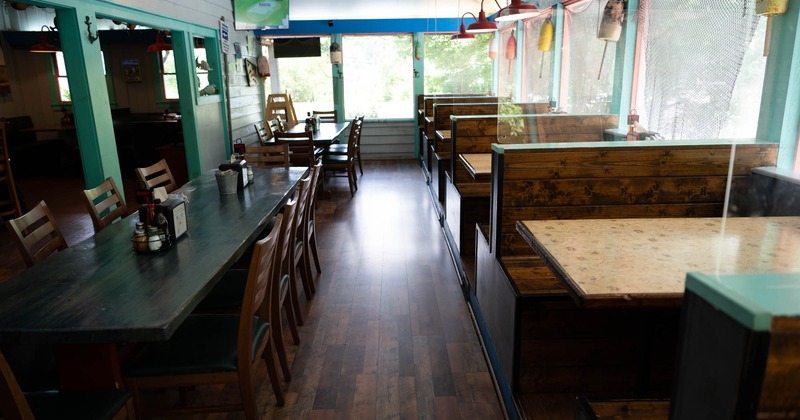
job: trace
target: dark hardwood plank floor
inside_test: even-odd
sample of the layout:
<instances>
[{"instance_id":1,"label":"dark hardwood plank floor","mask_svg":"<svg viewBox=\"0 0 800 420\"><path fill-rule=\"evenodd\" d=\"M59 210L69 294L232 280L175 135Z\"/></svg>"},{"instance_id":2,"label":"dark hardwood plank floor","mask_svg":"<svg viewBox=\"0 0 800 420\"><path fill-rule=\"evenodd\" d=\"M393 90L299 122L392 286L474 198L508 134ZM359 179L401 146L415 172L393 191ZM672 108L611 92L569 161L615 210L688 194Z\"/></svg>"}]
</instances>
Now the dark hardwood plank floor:
<instances>
[{"instance_id":1,"label":"dark hardwood plank floor","mask_svg":"<svg viewBox=\"0 0 800 420\"><path fill-rule=\"evenodd\" d=\"M417 161L400 161L364 161L364 176L358 179L358 190L351 200L346 178L330 178L325 182L329 196L317 202L317 230L322 272L317 278L317 295L310 301L301 300L304 312L300 346L289 343L292 380L284 385L286 405L277 408L264 368L258 372L260 413L264 419L455 418L495 419L504 417L443 236L431 206L428 190ZM21 180L29 206L45 198L72 244L93 233L91 222L80 201L81 179L59 179L59 186L49 180ZM199 388L188 391L189 402L238 400L238 391L234 385L211 389ZM3 228L0 280L25 268ZM195 419L241 419L241 412L192 417ZM178 399L170 392L150 396L159 400Z\"/></svg>"}]
</instances>

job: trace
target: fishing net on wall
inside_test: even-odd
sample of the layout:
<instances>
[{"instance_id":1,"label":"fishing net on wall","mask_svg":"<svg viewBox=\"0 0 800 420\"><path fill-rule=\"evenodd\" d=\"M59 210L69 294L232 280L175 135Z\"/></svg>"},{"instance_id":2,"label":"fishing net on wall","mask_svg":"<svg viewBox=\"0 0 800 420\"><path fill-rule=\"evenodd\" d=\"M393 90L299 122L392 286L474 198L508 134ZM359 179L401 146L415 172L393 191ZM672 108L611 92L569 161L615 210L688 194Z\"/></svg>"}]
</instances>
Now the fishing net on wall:
<instances>
[{"instance_id":1,"label":"fishing net on wall","mask_svg":"<svg viewBox=\"0 0 800 420\"><path fill-rule=\"evenodd\" d=\"M637 106L648 130L658 132L667 139L717 138L726 121L735 87L742 68L743 59L757 27L758 21L753 0L642 0L639 9L639 27L642 34L642 47L645 54L639 77L644 79L644 94Z\"/></svg>"}]
</instances>

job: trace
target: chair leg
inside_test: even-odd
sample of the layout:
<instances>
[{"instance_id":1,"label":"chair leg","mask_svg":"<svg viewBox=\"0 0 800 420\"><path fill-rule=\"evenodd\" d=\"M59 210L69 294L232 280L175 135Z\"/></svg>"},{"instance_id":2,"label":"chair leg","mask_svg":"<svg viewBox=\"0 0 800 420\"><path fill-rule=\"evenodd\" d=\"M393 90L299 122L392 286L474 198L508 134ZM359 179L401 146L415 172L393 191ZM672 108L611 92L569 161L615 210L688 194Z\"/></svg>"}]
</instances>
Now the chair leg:
<instances>
[{"instance_id":1,"label":"chair leg","mask_svg":"<svg viewBox=\"0 0 800 420\"><path fill-rule=\"evenodd\" d=\"M278 406L283 406L285 403L285 399L277 373L277 369L275 365L273 352L275 351L272 340L270 340L262 356L266 366L268 374Z\"/></svg>"},{"instance_id":2,"label":"chair leg","mask_svg":"<svg viewBox=\"0 0 800 420\"><path fill-rule=\"evenodd\" d=\"M314 277L313 278L311 267L311 252L309 243L306 235L306 240L303 241L303 246L304 248L302 260L304 268L307 278L307 282L312 294L312 297L316 293Z\"/></svg>"},{"instance_id":3,"label":"chair leg","mask_svg":"<svg viewBox=\"0 0 800 420\"><path fill-rule=\"evenodd\" d=\"M299 333L297 327L297 322L295 317L295 313L291 302L293 297L289 296L288 298L289 300L288 305L284 305L288 323L293 340L295 345L300 345L300 340ZM289 293L292 294L291 289L294 287L290 285L290 289ZM291 283L295 281L294 279L290 279ZM293 298L296 299L296 296Z\"/></svg>"},{"instance_id":4,"label":"chair leg","mask_svg":"<svg viewBox=\"0 0 800 420\"><path fill-rule=\"evenodd\" d=\"M253 390L253 386L252 373L248 367L240 367L238 372L240 393L241 397L244 414L246 419L251 420L256 420L258 417L258 411Z\"/></svg>"},{"instance_id":5,"label":"chair leg","mask_svg":"<svg viewBox=\"0 0 800 420\"><path fill-rule=\"evenodd\" d=\"M272 330L272 340L273 340L280 365L283 372L284 380L288 382L291 380L291 375L288 363L288 359L285 344L283 337L282 321L281 316L281 311L280 307L278 307L272 311L272 318L276 324Z\"/></svg>"},{"instance_id":6,"label":"chair leg","mask_svg":"<svg viewBox=\"0 0 800 420\"><path fill-rule=\"evenodd\" d=\"M357 149L356 154L356 159L358 162L360 173L363 177L363 169L361 160L360 151L361 150Z\"/></svg>"},{"instance_id":7,"label":"chair leg","mask_svg":"<svg viewBox=\"0 0 800 420\"><path fill-rule=\"evenodd\" d=\"M354 174L354 167L347 169L347 173L351 195L352 198L354 196L354 192L358 189L355 183Z\"/></svg>"},{"instance_id":8,"label":"chair leg","mask_svg":"<svg viewBox=\"0 0 800 420\"><path fill-rule=\"evenodd\" d=\"M297 268L296 264L292 264L290 271L289 297L291 308L286 311L292 310L294 319L296 321L295 326L303 326L303 321L299 303L299 293L297 287ZM297 338L294 343L299 344L299 340Z\"/></svg>"},{"instance_id":9,"label":"chair leg","mask_svg":"<svg viewBox=\"0 0 800 420\"><path fill-rule=\"evenodd\" d=\"M316 237L315 232L312 231L309 240L309 247L311 250L316 267L317 273L321 273L321 267L317 248Z\"/></svg>"}]
</instances>

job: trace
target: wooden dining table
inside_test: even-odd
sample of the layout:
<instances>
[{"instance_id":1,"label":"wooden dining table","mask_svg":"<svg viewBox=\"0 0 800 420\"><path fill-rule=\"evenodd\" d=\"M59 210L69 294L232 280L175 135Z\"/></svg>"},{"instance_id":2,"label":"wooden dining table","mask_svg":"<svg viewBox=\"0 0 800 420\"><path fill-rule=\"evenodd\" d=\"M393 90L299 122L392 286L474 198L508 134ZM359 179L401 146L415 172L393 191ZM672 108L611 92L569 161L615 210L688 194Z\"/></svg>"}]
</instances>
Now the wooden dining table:
<instances>
[{"instance_id":1,"label":"wooden dining table","mask_svg":"<svg viewBox=\"0 0 800 420\"><path fill-rule=\"evenodd\" d=\"M325 148L332 144L340 142L340 138L345 130L350 126L349 120L341 123L328 123L326 122L320 123L317 131L312 133L314 143L316 148ZM305 125L300 122L286 132L291 133L303 133L305 130Z\"/></svg>"},{"instance_id":2,"label":"wooden dining table","mask_svg":"<svg viewBox=\"0 0 800 420\"><path fill-rule=\"evenodd\" d=\"M718 218L593 219L519 221L516 228L582 308L641 306L676 307L681 305L687 271L720 274L738 274L776 272L800 272L800 217L730 217L726 219Z\"/></svg>"},{"instance_id":3,"label":"wooden dining table","mask_svg":"<svg viewBox=\"0 0 800 420\"><path fill-rule=\"evenodd\" d=\"M254 169L254 182L235 194L220 195L213 170L204 173L179 189L177 193L185 195L188 232L169 248L158 253L140 254L133 252L131 237L138 217L136 213L69 247L0 284L0 343L56 345L56 356L61 384L64 389L115 387L121 384L116 348L119 344L167 340L253 241L289 198L308 169L293 167L288 169Z\"/></svg>"}]
</instances>

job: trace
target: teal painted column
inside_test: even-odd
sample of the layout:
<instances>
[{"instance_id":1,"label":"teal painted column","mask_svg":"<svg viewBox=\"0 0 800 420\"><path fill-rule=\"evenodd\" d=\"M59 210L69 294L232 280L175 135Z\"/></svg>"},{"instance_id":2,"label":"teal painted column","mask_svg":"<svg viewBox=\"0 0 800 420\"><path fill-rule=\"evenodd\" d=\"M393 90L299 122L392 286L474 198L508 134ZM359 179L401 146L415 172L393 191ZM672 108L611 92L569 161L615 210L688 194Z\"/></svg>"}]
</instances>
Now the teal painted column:
<instances>
[{"instance_id":1,"label":"teal painted column","mask_svg":"<svg viewBox=\"0 0 800 420\"><path fill-rule=\"evenodd\" d=\"M620 40L617 42L612 95L611 114L619 115L619 120L618 127L622 129L627 127L627 116L630 111L631 107L633 87L633 75L636 56L636 42L638 27L636 16L639 4L639 0L628 0L628 8L623 30Z\"/></svg>"},{"instance_id":2,"label":"teal painted column","mask_svg":"<svg viewBox=\"0 0 800 420\"><path fill-rule=\"evenodd\" d=\"M424 59L425 55L424 38L424 33L418 32L413 34L413 50L414 58L412 59L413 65L413 94L412 98L413 114L416 121L418 117L417 100L418 96L424 94ZM417 158L421 158L419 154L421 149L419 146L422 142L420 130L415 130L415 145L416 143L415 151Z\"/></svg>"},{"instance_id":3,"label":"teal painted column","mask_svg":"<svg viewBox=\"0 0 800 420\"><path fill-rule=\"evenodd\" d=\"M185 153L189 180L201 175L202 169L199 145L196 141L201 138L194 110L199 89L195 80L194 44L190 32L172 30L171 37L175 64L181 114L181 121L183 133Z\"/></svg>"},{"instance_id":4,"label":"teal painted column","mask_svg":"<svg viewBox=\"0 0 800 420\"><path fill-rule=\"evenodd\" d=\"M224 78L222 70L224 67L221 60L221 50L218 38L210 37L205 37L204 41L208 63L211 68L208 73L209 83L214 84L217 88L220 101L220 108L222 131L225 137L220 141L223 141L225 146L225 156L229 156L232 152L230 137L229 119L227 109ZM259 85L263 87L263 82L259 77ZM261 90L263 99L263 88ZM198 85L198 89L203 87Z\"/></svg>"},{"instance_id":5,"label":"teal painted column","mask_svg":"<svg viewBox=\"0 0 800 420\"><path fill-rule=\"evenodd\" d=\"M88 16L92 35L97 36L96 18L93 11L87 8L79 7L72 9L57 9L56 14L59 24L59 33L67 71L78 141L86 186L90 188L99 185L107 177L112 177L117 185L123 187L106 82L94 83L90 81L105 81L99 40L91 42L87 34L86 17Z\"/></svg>"},{"instance_id":6,"label":"teal painted column","mask_svg":"<svg viewBox=\"0 0 800 420\"><path fill-rule=\"evenodd\" d=\"M562 55L564 27L564 6L560 3L554 6L552 21L554 25L553 46L551 65L550 100L556 102L559 107L560 105L561 72L562 70Z\"/></svg>"},{"instance_id":7,"label":"teal painted column","mask_svg":"<svg viewBox=\"0 0 800 420\"><path fill-rule=\"evenodd\" d=\"M345 119L344 94L344 62L346 61L347 53L343 48L342 51L342 64L331 64L331 70L333 93L334 108L337 113L338 121L342 123ZM331 34L331 43L337 42L342 47L342 34Z\"/></svg>"},{"instance_id":8,"label":"teal painted column","mask_svg":"<svg viewBox=\"0 0 800 420\"><path fill-rule=\"evenodd\" d=\"M787 13L773 16L770 53L767 59L757 134L758 139L779 142L778 168L792 169L797 155L798 124L800 124L800 33L797 28L800 23L800 1L789 1Z\"/></svg>"},{"instance_id":9,"label":"teal painted column","mask_svg":"<svg viewBox=\"0 0 800 420\"><path fill-rule=\"evenodd\" d=\"M496 97L499 93L499 69L500 59L504 57L504 51L501 44L502 42L502 37L499 30L494 32L494 36L497 38L493 41L497 43L497 55L492 61L492 94Z\"/></svg>"}]
</instances>

